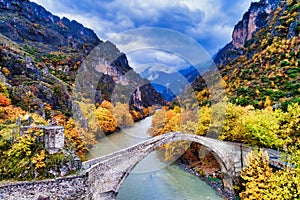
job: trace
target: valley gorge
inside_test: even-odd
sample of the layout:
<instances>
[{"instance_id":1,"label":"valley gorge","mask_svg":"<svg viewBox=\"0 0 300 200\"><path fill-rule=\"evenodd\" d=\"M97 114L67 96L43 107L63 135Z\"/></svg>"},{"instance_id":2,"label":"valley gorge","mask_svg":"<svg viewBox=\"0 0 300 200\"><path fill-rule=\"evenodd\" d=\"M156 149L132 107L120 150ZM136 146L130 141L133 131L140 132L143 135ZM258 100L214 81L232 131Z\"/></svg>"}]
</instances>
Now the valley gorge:
<instances>
[{"instance_id":1,"label":"valley gorge","mask_svg":"<svg viewBox=\"0 0 300 200\"><path fill-rule=\"evenodd\" d=\"M139 54L140 58L135 60L119 50L117 44L100 39L100 34L74 20L53 15L43 7L28 0L0 0L0 188L0 199L14 199L23 194L22 199L79 199L209 199L300 199L299 183L300 91L300 36L299 29L300 5L297 0L263 0L252 2L240 21L233 27L231 40L212 57L212 62L200 69L198 65L184 68L175 68L177 60L171 55L155 53L158 59L175 60L174 65L161 64L162 68L147 63L148 55ZM133 155L126 162L120 159L126 150L133 154L132 146L153 141L157 138L162 138L160 147L125 172L119 170L135 160ZM216 140L229 148L239 149L240 157L224 150L219 156L213 147L187 140L172 140L165 142L165 137L175 134L174 138L181 137L174 133L184 133L196 137ZM229 192L226 184L227 174L222 162L233 158L232 165L235 170ZM136 73L139 59L153 67ZM168 88L171 82L178 86L181 95L174 95ZM215 78L214 73L222 80L207 84L203 77ZM116 161L111 160L98 164L97 160L105 160L108 155L116 156ZM175 81L181 78L187 81L185 87ZM140 38L136 37L132 46L139 45ZM193 18L202 17L196 14L200 10L194 9ZM175 11L174 19L179 16L186 20L186 13L178 16ZM159 85L154 81L159 75L162 79ZM98 190L90 192L90 188L98 186ZM113 172L108 178L102 174ZM223 99L213 97L224 94ZM100 174L98 180L92 173ZM139 152L146 151L146 144ZM112 185L120 177L120 183ZM170 77L175 73L179 78ZM142 16L138 22L144 21ZM219 94L213 93L221 89Z\"/></svg>"}]
</instances>

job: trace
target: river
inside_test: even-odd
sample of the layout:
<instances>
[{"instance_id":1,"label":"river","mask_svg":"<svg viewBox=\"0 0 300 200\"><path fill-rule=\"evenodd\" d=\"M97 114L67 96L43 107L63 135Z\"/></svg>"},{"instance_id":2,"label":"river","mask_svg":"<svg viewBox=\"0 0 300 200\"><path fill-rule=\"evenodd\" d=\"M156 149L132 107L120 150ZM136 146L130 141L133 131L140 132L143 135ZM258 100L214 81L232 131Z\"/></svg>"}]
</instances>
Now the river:
<instances>
[{"instance_id":1,"label":"river","mask_svg":"<svg viewBox=\"0 0 300 200\"><path fill-rule=\"evenodd\" d=\"M159 150L152 153L139 163L131 173L122 186L117 197L117 200L206 200L210 199L215 200L221 200L222 198L217 195L216 192L203 181L197 177L183 170L175 164L167 163L163 161L163 153ZM105 155L133 145L143 141L151 137L146 133L151 124L152 117L149 117L136 123L132 127L110 135L98 141L98 143L90 150L89 159Z\"/></svg>"}]
</instances>

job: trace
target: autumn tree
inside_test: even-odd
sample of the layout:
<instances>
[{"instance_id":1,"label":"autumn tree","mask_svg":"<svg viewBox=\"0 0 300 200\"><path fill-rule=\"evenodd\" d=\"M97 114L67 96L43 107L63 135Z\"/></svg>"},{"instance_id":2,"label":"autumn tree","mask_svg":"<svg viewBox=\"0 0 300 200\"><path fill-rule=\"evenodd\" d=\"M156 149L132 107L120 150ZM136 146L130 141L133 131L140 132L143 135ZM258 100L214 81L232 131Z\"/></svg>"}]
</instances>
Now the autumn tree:
<instances>
[{"instance_id":1,"label":"autumn tree","mask_svg":"<svg viewBox=\"0 0 300 200\"><path fill-rule=\"evenodd\" d=\"M101 107L106 109L110 111L114 110L113 109L113 107L112 103L106 100L104 100L100 105Z\"/></svg>"},{"instance_id":2,"label":"autumn tree","mask_svg":"<svg viewBox=\"0 0 300 200\"><path fill-rule=\"evenodd\" d=\"M119 102L117 102L115 106L112 110L113 115L117 123L117 126L121 128L129 127L133 125L134 121L132 116L129 111L129 105L127 104L123 104Z\"/></svg>"},{"instance_id":3,"label":"autumn tree","mask_svg":"<svg viewBox=\"0 0 300 200\"><path fill-rule=\"evenodd\" d=\"M110 133L116 131L117 127L117 123L112 113L113 112L109 110L100 106L96 109L96 113L95 113L100 127L103 132L106 133Z\"/></svg>"},{"instance_id":4,"label":"autumn tree","mask_svg":"<svg viewBox=\"0 0 300 200\"><path fill-rule=\"evenodd\" d=\"M88 123L86 124L85 124L83 128L86 128L89 132L94 134L95 136L97 133L99 128L99 124L98 120L96 116L96 109L95 105L90 102L89 100L83 99L83 100L79 102L75 102L79 105L82 115L82 119L78 119L80 120L84 120Z\"/></svg>"},{"instance_id":5,"label":"autumn tree","mask_svg":"<svg viewBox=\"0 0 300 200\"><path fill-rule=\"evenodd\" d=\"M242 122L242 116L246 114L248 112L247 111L244 107L235 105L230 103L228 103L226 107L225 120L224 124L223 129L220 136L219 135L219 139L224 140L234 141L238 141L242 142L244 138L245 127L244 126Z\"/></svg>"},{"instance_id":6,"label":"autumn tree","mask_svg":"<svg viewBox=\"0 0 300 200\"><path fill-rule=\"evenodd\" d=\"M151 136L155 136L161 134L161 131L164 127L167 121L167 119L166 115L167 111L166 108L162 108L162 109L157 111L153 116L152 121L152 126L150 130L148 132Z\"/></svg>"},{"instance_id":7,"label":"autumn tree","mask_svg":"<svg viewBox=\"0 0 300 200\"><path fill-rule=\"evenodd\" d=\"M274 172L270 178L270 182L272 183L270 187L266 192L264 199L267 200L277 199L281 200L290 199L300 199L300 150L296 147L294 146L289 148L289 150L288 154L289 160L286 160L288 163L284 170L281 170Z\"/></svg>"},{"instance_id":8,"label":"autumn tree","mask_svg":"<svg viewBox=\"0 0 300 200\"><path fill-rule=\"evenodd\" d=\"M258 151L252 151L247 155L246 160L246 167L242 169L241 173L242 183L245 189L244 191L240 193L240 198L243 200L256 200L263 199L265 193L268 188L270 188L270 179L269 179L272 174L272 170L269 166L269 158L267 152L265 152L261 149Z\"/></svg>"},{"instance_id":9,"label":"autumn tree","mask_svg":"<svg viewBox=\"0 0 300 200\"><path fill-rule=\"evenodd\" d=\"M2 73L6 76L7 76L11 73L10 70L9 70L5 67L2 68Z\"/></svg>"},{"instance_id":10,"label":"autumn tree","mask_svg":"<svg viewBox=\"0 0 300 200\"><path fill-rule=\"evenodd\" d=\"M257 110L249 112L247 115L243 115L242 122L243 120L243 125L245 126L244 139L246 143L257 146L266 147L280 147L284 144L284 140L278 135L279 128L280 128L279 124L280 120L274 113L272 109L265 109L263 110Z\"/></svg>"},{"instance_id":11,"label":"autumn tree","mask_svg":"<svg viewBox=\"0 0 300 200\"><path fill-rule=\"evenodd\" d=\"M0 106L7 106L11 105L11 103L9 99L1 93L0 94Z\"/></svg>"},{"instance_id":12,"label":"autumn tree","mask_svg":"<svg viewBox=\"0 0 300 200\"><path fill-rule=\"evenodd\" d=\"M63 126L64 126L67 120L66 116L60 112L54 116L53 119L54 122L58 124L56 125Z\"/></svg>"},{"instance_id":13,"label":"autumn tree","mask_svg":"<svg viewBox=\"0 0 300 200\"><path fill-rule=\"evenodd\" d=\"M85 160L85 156L89 147L94 144L96 143L94 134L82 128L71 118L65 123L64 130L65 128L65 135L68 140L75 146L76 152L82 160Z\"/></svg>"},{"instance_id":14,"label":"autumn tree","mask_svg":"<svg viewBox=\"0 0 300 200\"><path fill-rule=\"evenodd\" d=\"M7 89L5 85L5 84L0 82L0 93L2 93L2 95L8 98L9 98L9 94Z\"/></svg>"},{"instance_id":15,"label":"autumn tree","mask_svg":"<svg viewBox=\"0 0 300 200\"><path fill-rule=\"evenodd\" d=\"M135 110L130 110L130 112L135 122L136 121L143 119L143 116L139 111Z\"/></svg>"},{"instance_id":16,"label":"autumn tree","mask_svg":"<svg viewBox=\"0 0 300 200\"><path fill-rule=\"evenodd\" d=\"M289 144L294 145L292 144L297 144L297 140L299 139L300 135L300 105L299 107L298 103L293 103L295 104L288 105L287 112L276 112L275 115L277 115L280 120L280 129L279 127L278 135L284 139L285 143L285 144Z\"/></svg>"},{"instance_id":17,"label":"autumn tree","mask_svg":"<svg viewBox=\"0 0 300 200\"><path fill-rule=\"evenodd\" d=\"M199 112L199 118L197 132L196 130L197 135L205 135L207 132L209 128L212 114L211 115L212 110L211 112L211 107L207 106L203 106L205 107L201 107L198 112Z\"/></svg>"}]
</instances>

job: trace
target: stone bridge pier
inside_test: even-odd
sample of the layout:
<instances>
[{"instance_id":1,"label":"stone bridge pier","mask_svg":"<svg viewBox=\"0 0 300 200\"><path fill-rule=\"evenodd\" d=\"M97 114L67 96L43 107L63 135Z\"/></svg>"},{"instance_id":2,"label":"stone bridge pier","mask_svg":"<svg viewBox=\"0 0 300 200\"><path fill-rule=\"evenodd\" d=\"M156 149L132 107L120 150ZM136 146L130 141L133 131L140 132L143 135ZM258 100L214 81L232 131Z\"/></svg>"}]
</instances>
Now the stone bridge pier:
<instances>
[{"instance_id":1,"label":"stone bridge pier","mask_svg":"<svg viewBox=\"0 0 300 200\"><path fill-rule=\"evenodd\" d=\"M176 141L189 141L199 143L211 151L215 157L221 168L221 171L223 175L223 181L224 185L227 190L232 190L233 186L233 179L238 176L244 163L243 164L243 159L251 149L244 146L237 145L233 143L220 141L219 140L205 137L181 133L170 133L158 136L129 148L120 151L106 156L88 161L84 163L84 166L87 170L87 199L99 199L108 200L115 199L123 183L135 166L143 159L152 152L156 150L164 144Z\"/></svg>"}]
</instances>

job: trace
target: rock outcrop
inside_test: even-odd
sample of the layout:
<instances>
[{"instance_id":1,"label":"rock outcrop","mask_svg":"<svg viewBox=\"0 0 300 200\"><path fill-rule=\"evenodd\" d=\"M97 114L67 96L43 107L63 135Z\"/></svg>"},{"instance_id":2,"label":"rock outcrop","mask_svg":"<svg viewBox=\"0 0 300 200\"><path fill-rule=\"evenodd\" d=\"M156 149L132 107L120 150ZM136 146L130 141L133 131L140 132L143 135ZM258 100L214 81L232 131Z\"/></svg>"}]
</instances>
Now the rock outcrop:
<instances>
[{"instance_id":1,"label":"rock outcrop","mask_svg":"<svg viewBox=\"0 0 300 200\"><path fill-rule=\"evenodd\" d=\"M244 46L247 40L251 39L256 31L266 25L268 15L277 8L280 2L280 0L270 0L272 1L266 0L263 1L257 2L253 2L250 7L248 11L243 15L243 19L240 21L238 23L235 27L232 36L232 43L234 47L239 48Z\"/></svg>"},{"instance_id":2,"label":"rock outcrop","mask_svg":"<svg viewBox=\"0 0 300 200\"><path fill-rule=\"evenodd\" d=\"M281 0L260 0L262 1L252 3L249 9L243 16L242 20L237 23L234 28L232 35L232 41L219 51L216 56L214 60L217 65L223 64L226 65L230 61L244 54L245 53L242 47L252 38L254 33L263 27L267 24L268 17L271 13L275 11L280 4Z\"/></svg>"}]
</instances>

